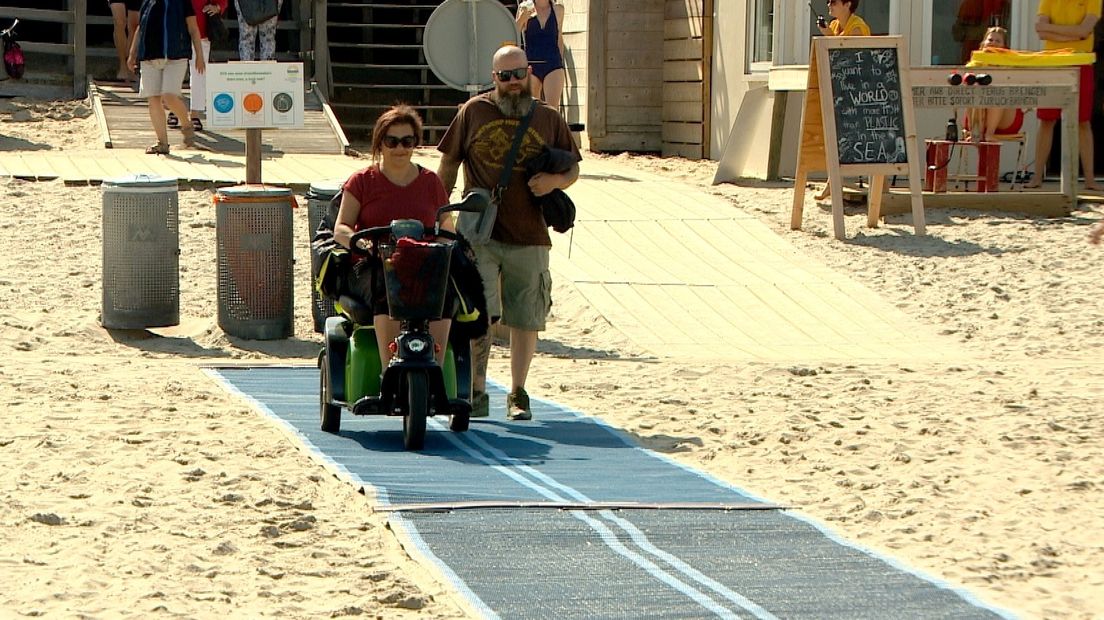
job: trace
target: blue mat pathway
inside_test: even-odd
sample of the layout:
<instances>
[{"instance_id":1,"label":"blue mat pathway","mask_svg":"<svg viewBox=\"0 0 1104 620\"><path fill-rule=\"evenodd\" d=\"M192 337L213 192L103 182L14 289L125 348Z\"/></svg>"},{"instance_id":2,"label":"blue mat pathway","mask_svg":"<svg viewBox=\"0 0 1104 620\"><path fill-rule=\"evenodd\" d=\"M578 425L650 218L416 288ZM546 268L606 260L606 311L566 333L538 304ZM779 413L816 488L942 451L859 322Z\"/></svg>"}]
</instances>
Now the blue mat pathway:
<instances>
[{"instance_id":1,"label":"blue mat pathway","mask_svg":"<svg viewBox=\"0 0 1104 620\"><path fill-rule=\"evenodd\" d=\"M437 568L475 608L490 618L949 618L1014 617L958 590L856 546L802 516L772 508L766 501L637 446L620 432L557 405L533 398L534 422L506 422L501 387L492 392L492 417L474 421L468 433L454 433L432 420L422 452L403 451L400 418L343 416L340 435L318 430L317 370L310 368L255 368L212 370L218 378L289 429L312 454L340 476L373 492L397 533ZM446 505L488 502L477 508L447 509ZM589 506L585 509L559 509L547 505ZM419 504L442 505L435 510L416 509Z\"/></svg>"}]
</instances>

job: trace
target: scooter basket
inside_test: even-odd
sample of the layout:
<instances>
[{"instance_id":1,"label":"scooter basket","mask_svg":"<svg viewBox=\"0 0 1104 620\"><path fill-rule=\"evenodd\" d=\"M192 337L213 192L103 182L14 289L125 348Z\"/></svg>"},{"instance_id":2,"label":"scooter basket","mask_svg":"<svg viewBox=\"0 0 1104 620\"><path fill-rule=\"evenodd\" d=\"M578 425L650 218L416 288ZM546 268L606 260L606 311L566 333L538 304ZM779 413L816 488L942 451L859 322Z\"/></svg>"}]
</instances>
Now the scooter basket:
<instances>
[{"instance_id":1,"label":"scooter basket","mask_svg":"<svg viewBox=\"0 0 1104 620\"><path fill-rule=\"evenodd\" d=\"M415 241L404 237L396 245L382 247L385 286L390 318L398 320L430 320L442 318L447 290L449 269L453 244Z\"/></svg>"}]
</instances>

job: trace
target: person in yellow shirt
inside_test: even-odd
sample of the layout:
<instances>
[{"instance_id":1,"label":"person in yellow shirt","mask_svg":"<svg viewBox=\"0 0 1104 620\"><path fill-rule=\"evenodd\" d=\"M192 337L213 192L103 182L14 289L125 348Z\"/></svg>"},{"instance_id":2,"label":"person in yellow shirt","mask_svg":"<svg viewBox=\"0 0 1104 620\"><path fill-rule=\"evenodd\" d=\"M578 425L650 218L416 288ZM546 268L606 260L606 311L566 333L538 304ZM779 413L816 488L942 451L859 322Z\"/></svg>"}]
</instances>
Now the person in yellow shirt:
<instances>
[{"instance_id":1,"label":"person in yellow shirt","mask_svg":"<svg viewBox=\"0 0 1104 620\"><path fill-rule=\"evenodd\" d=\"M818 26L822 35L827 36L870 36L871 32L869 27L863 19L856 14L861 0L827 0L828 13L835 20L824 26Z\"/></svg>"},{"instance_id":2,"label":"person in yellow shirt","mask_svg":"<svg viewBox=\"0 0 1104 620\"><path fill-rule=\"evenodd\" d=\"M822 20L818 16L818 27L823 36L871 36L871 30L865 21L854 12L858 9L860 0L827 0L828 14L835 19L830 23L821 26ZM829 181L820 193L815 196L815 200L824 200L831 196L831 187Z\"/></svg>"},{"instance_id":3,"label":"person in yellow shirt","mask_svg":"<svg viewBox=\"0 0 1104 620\"><path fill-rule=\"evenodd\" d=\"M1035 27L1045 50L1069 49L1075 52L1093 52L1094 45L1093 30L1101 15L1102 0L1041 0ZM1093 154L1093 138L1090 123L1094 90L1093 65L1081 65L1080 70L1079 99L1078 110L1080 156L1086 189L1095 190L1101 189L1095 182ZM1041 185L1052 145L1054 128L1061 115L1060 109L1039 108L1036 113L1040 123L1036 146L1035 175L1026 187L1037 187Z\"/></svg>"}]
</instances>

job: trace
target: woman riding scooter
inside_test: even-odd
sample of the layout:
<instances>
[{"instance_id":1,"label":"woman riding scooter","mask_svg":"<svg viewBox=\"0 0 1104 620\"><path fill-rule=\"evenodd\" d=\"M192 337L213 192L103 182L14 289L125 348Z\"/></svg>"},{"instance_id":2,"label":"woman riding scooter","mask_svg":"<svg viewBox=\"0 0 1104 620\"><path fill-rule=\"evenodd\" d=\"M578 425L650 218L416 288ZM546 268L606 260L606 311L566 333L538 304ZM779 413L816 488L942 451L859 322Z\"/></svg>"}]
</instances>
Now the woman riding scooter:
<instances>
[{"instance_id":1,"label":"woman riding scooter","mask_svg":"<svg viewBox=\"0 0 1104 620\"><path fill-rule=\"evenodd\" d=\"M441 181L436 173L413 163L411 157L421 140L422 120L413 108L401 104L388 110L379 117L373 129L371 153L374 164L355 173L345 182L334 234L335 240L346 248L350 247L350 238L358 230L385 225L396 219L417 219L430 231L436 225L437 209L449 202ZM389 346L400 332L400 322L389 317L382 263L376 255L360 256L353 268L359 295L370 308L381 360L382 367L387 368L392 356ZM437 343L447 343L451 320L443 319L430 323L430 333ZM446 230L453 230L450 217L442 216L441 227ZM444 346L437 354L438 365L444 363Z\"/></svg>"}]
</instances>

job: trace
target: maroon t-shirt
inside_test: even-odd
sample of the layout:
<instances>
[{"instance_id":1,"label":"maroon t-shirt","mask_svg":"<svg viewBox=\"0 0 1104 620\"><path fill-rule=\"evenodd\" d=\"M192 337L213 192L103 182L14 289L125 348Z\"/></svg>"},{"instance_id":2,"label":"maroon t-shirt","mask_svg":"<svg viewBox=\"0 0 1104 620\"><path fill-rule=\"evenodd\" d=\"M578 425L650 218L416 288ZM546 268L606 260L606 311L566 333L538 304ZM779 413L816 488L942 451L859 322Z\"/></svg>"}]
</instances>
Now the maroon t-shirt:
<instances>
[{"instance_id":1,"label":"maroon t-shirt","mask_svg":"<svg viewBox=\"0 0 1104 620\"><path fill-rule=\"evenodd\" d=\"M528 129L517 154L510 181L500 204L492 235L495 240L512 245L552 245L539 204L528 188L524 162L540 153L544 145L572 152L577 160L582 159L564 118L554 109L539 101ZM441 140L438 150L451 159L464 162L465 189L477 188L492 189L499 183L504 165L521 119L505 117L488 93L471 98L461 109Z\"/></svg>"},{"instance_id":2,"label":"maroon t-shirt","mask_svg":"<svg viewBox=\"0 0 1104 620\"><path fill-rule=\"evenodd\" d=\"M343 190L359 201L361 206L357 222L356 229L388 225L394 219L418 219L431 231L436 222L436 210L448 202L442 183L435 172L419 167L419 173L412 182L405 186L399 186L390 181L380 170L376 164L355 173L344 183Z\"/></svg>"}]
</instances>

